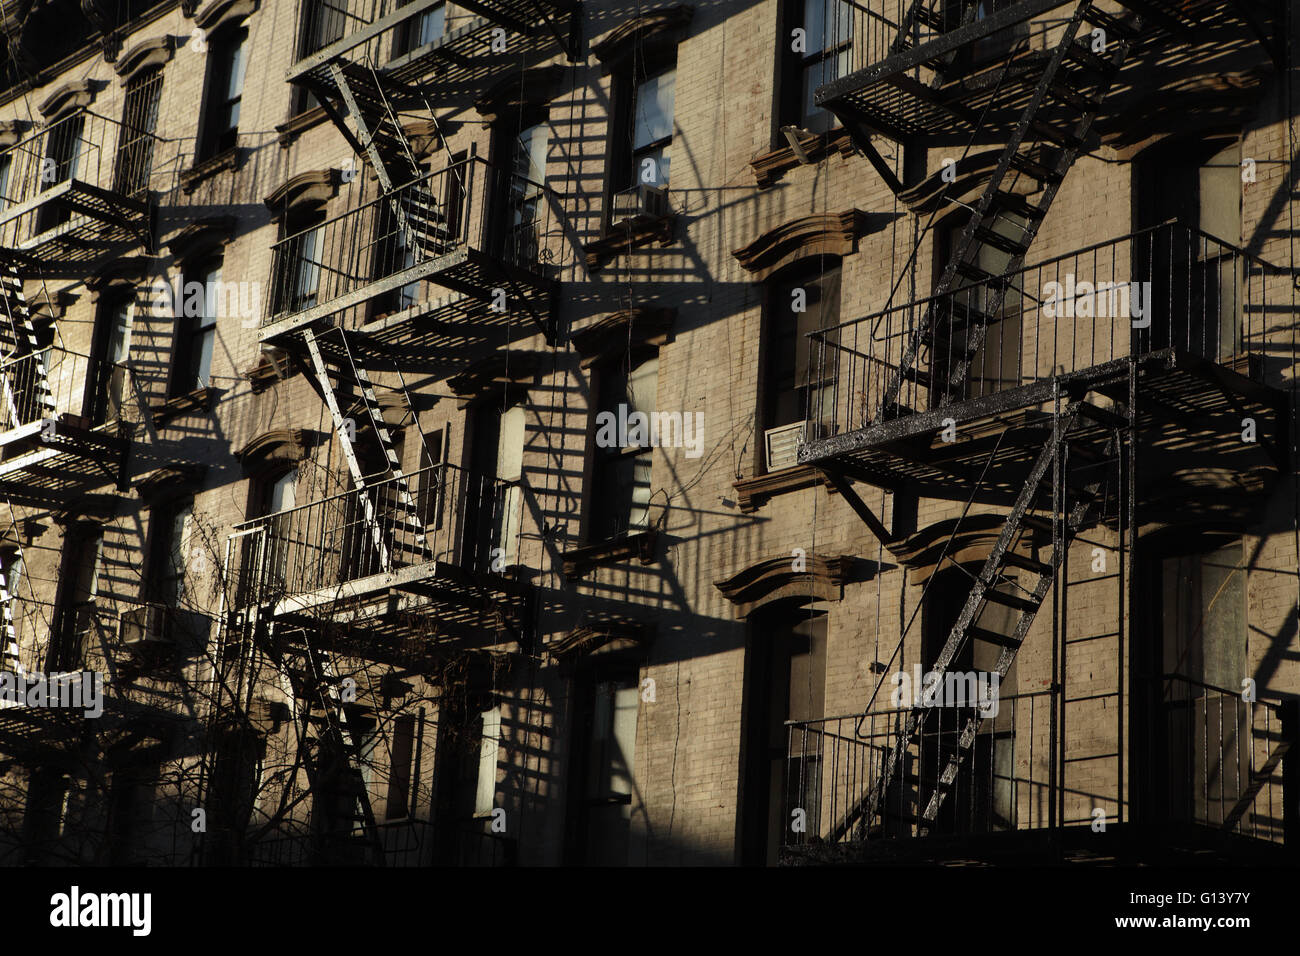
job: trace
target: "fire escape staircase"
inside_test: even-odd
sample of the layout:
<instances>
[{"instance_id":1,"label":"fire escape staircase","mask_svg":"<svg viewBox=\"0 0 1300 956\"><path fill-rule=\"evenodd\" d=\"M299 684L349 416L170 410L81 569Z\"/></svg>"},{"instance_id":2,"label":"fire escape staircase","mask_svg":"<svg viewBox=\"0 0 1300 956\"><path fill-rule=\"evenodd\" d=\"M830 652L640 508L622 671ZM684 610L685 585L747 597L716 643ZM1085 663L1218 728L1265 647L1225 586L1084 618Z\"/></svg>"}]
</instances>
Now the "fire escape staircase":
<instances>
[{"instance_id":1,"label":"fire escape staircase","mask_svg":"<svg viewBox=\"0 0 1300 956\"><path fill-rule=\"evenodd\" d=\"M990 247L1009 257L1002 274L1016 272L1021 266L1068 171L1088 141L1095 118L1130 49L1137 27L1096 11L1092 0L1082 0L1071 17L1025 108L935 287L936 301L928 307L910 338L883 394L881 419L910 411L899 400L908 382L924 387L937 387L945 394L963 384L991 323L996 320L1009 287L979 265L982 252ZM1095 53L1086 42L1076 39L1083 23L1103 24L1120 38L1107 42L1105 53ZM979 307L965 306L948 292L969 285L982 285L986 290ZM1032 196L1014 189L1023 178L1038 184Z\"/></svg>"},{"instance_id":2,"label":"fire escape staircase","mask_svg":"<svg viewBox=\"0 0 1300 956\"><path fill-rule=\"evenodd\" d=\"M316 333L307 328L303 335L319 391L331 416L343 455L361 500L364 520L379 558L379 566L386 571L393 569L394 555L391 546L407 538L414 542L414 548L422 561L429 557L424 529L416 503L401 467L392 434L384 417L375 386L363 362L358 362L345 330L335 329L330 333L341 341L341 354L355 382L388 467L384 481L390 480L396 496L399 513L396 517L389 516L396 526L393 530L404 529L407 533L390 540L380 520L375 497L366 492L368 476L363 471L355 448L357 423L346 418L341 409L332 375Z\"/></svg>"},{"instance_id":3,"label":"fire escape staircase","mask_svg":"<svg viewBox=\"0 0 1300 956\"><path fill-rule=\"evenodd\" d=\"M319 715L311 718L317 724L319 752L316 760L304 761L313 794L330 791L355 797L354 813L342 821L354 827L361 826L367 842L375 852L373 861L380 865L384 863L384 847L362 769L366 756L362 751L362 737L349 714L342 690L342 683L330 652L308 646L300 650L298 661L285 667L296 697L319 709ZM319 762L322 751L332 753L344 762L335 779L322 781Z\"/></svg>"},{"instance_id":4,"label":"fire escape staircase","mask_svg":"<svg viewBox=\"0 0 1300 956\"><path fill-rule=\"evenodd\" d=\"M348 47L346 39L309 58L289 73L290 79L311 90L357 155L367 158L385 195L418 180L425 172L400 119L402 110L416 108L435 121L434 131L449 170L449 188L460 192L462 215L468 214L465 201L469 198L466 177L451 150L427 97L422 92L385 74L372 63L347 60L340 52L330 55L336 47ZM449 238L439 199L426 186L412 186L402 200L393 197L389 203L395 226L408 245L434 259L449 250ZM500 263L493 263L493 273L510 294L510 301L522 303L547 342L555 341L554 321L544 314L536 290L522 288L520 277ZM479 283L454 281L447 277L443 285L482 298L487 290L479 287ZM525 4L542 10L546 4ZM402 16L412 15L403 8ZM483 200L494 201L490 194Z\"/></svg>"},{"instance_id":5,"label":"fire escape staircase","mask_svg":"<svg viewBox=\"0 0 1300 956\"><path fill-rule=\"evenodd\" d=\"M1037 457L993 547L973 581L969 596L931 670L942 678L969 641L979 639L1001 647L993 671L1005 677L1051 589L1073 536L1097 519L1107 469L1102 466L1119 452L1117 432L1103 451L1071 440L1071 434L1084 418L1118 427L1122 417L1081 400L1071 400L1056 417L1052 437ZM934 824L947 795L953 790L961 764L970 755L983 719L978 708L967 711L955 741L938 754L942 766L934 777L923 778L908 767L920 767L934 706L922 705L910 710L885 757L881 773L873 787L837 823L827 838L834 843L854 834L865 837L877 820L900 820L889 810L899 782L931 787L927 800L918 789L918 816L904 822L916 825L922 835ZM1008 607L1017 615L1008 635L976 626L989 602ZM1029 557L1019 546L1026 531L1052 531L1053 545L1047 559ZM1082 485L1069 486L1066 470L1072 457L1087 464ZM1008 589L1007 568L1027 573L1032 583L1021 579ZM1028 513L1046 507L1064 518L1059 523ZM1039 498L1054 489L1060 489L1060 502L1041 503ZM1073 492L1074 502L1066 516L1065 493Z\"/></svg>"}]
</instances>

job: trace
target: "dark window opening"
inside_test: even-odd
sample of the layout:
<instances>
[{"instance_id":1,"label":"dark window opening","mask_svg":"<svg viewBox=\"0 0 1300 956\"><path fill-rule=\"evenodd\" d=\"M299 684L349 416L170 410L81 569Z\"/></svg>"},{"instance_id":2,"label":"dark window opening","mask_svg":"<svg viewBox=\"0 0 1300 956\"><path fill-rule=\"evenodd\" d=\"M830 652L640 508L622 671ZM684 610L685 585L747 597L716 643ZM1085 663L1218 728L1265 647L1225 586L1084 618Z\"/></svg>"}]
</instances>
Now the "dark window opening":
<instances>
[{"instance_id":1,"label":"dark window opening","mask_svg":"<svg viewBox=\"0 0 1300 956\"><path fill-rule=\"evenodd\" d=\"M231 28L209 41L208 58L208 76L201 136L196 159L201 161L231 149L237 144L246 59L246 44L248 33L247 28Z\"/></svg>"}]
</instances>

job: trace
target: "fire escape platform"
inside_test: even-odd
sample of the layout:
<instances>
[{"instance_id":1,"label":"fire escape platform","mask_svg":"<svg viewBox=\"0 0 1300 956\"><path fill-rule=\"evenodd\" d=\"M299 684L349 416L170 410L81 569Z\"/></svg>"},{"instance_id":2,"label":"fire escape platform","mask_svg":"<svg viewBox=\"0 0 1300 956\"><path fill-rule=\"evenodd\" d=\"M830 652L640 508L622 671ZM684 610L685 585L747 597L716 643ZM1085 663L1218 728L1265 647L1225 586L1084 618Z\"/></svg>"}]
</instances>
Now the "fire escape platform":
<instances>
[{"instance_id":1,"label":"fire escape platform","mask_svg":"<svg viewBox=\"0 0 1300 956\"><path fill-rule=\"evenodd\" d=\"M1281 844L1200 824L1186 823L1139 824L1131 823L1108 823L1105 832L1095 833L1090 826L1069 826L1056 829L1020 829L989 833L882 839L819 845L788 846L781 849L783 865L824 865L833 863L869 865L925 864L955 866L1018 865L1059 862L1080 865L1140 864L1182 866L1238 864L1246 862L1285 864L1290 852Z\"/></svg>"},{"instance_id":2,"label":"fire escape platform","mask_svg":"<svg viewBox=\"0 0 1300 956\"><path fill-rule=\"evenodd\" d=\"M815 95L816 104L837 114L847 127L864 126L900 142L918 138L979 134L982 140L998 142L1006 138L1027 105L1052 55L1051 49L1025 50L980 62L963 73L946 62L973 44L1067 4L1059 0L1027 0L984 19L941 33L819 87ZM1150 60L1159 53L1162 71L1197 60L1197 52L1186 45L1200 41L1198 17L1226 13L1235 34L1251 46L1262 42L1251 22L1223 0L1198 0L1192 5L1160 0L1142 0L1141 9L1150 22L1134 37L1134 50L1117 83L1116 94L1122 97L1124 88L1140 89L1150 84L1145 80L1128 83L1125 79L1149 69ZM1066 58L1070 69L1087 69L1091 58L1087 33L1075 40L1076 54ZM938 81L935 70L947 70L949 77Z\"/></svg>"},{"instance_id":3,"label":"fire escape platform","mask_svg":"<svg viewBox=\"0 0 1300 956\"><path fill-rule=\"evenodd\" d=\"M0 227L22 217L38 216L43 208L62 208L72 212L68 220L19 242L14 249L25 259L39 264L43 274L55 278L77 277L120 246L145 242L151 208L147 201L135 199L73 178L58 184L30 199L6 209L0 217Z\"/></svg>"},{"instance_id":4,"label":"fire escape platform","mask_svg":"<svg viewBox=\"0 0 1300 956\"><path fill-rule=\"evenodd\" d=\"M74 763L73 755L65 751L61 745L74 741L80 732L84 718L83 712L57 708L33 708L0 701L0 755L24 761L39 761L45 765L59 766Z\"/></svg>"},{"instance_id":5,"label":"fire escape platform","mask_svg":"<svg viewBox=\"0 0 1300 956\"><path fill-rule=\"evenodd\" d=\"M934 497L964 496L976 482L992 497L1013 496L1023 484L1024 474L1052 435L1051 403L1057 387L1063 400L1091 393L1088 412L1072 433L1071 447L1100 454L1115 428L1127 428L1127 418L1109 405L1128 402L1130 359L1117 359L1094 367L891 420L802 444L798 456L799 464L811 464L887 490L906 490ZM1212 464L1232 472L1279 471L1286 468L1278 437L1286 434L1285 394L1234 371L1180 351L1164 350L1146 355L1136 363L1136 429L1140 441L1150 443L1167 456L1192 456L1204 468ZM1242 418L1256 419L1258 441L1253 444L1242 441ZM948 424L956 425L957 441L943 442L942 433Z\"/></svg>"},{"instance_id":6,"label":"fire escape platform","mask_svg":"<svg viewBox=\"0 0 1300 956\"><path fill-rule=\"evenodd\" d=\"M295 347L304 330L327 326L325 321L419 280L428 280L454 293L426 300L400 312L365 324L360 331L379 342L408 344L412 337L433 335L431 341L460 344L492 335L493 326L507 327L512 322L512 308L501 312L489 308L496 288L504 288L508 301L519 294L535 316L548 328L550 323L555 282L501 261L463 245L441 256L421 262L315 306L288 315L260 328L259 342L280 347Z\"/></svg>"},{"instance_id":7,"label":"fire escape platform","mask_svg":"<svg viewBox=\"0 0 1300 956\"><path fill-rule=\"evenodd\" d=\"M0 445L15 455L0 461L0 489L14 501L39 505L56 504L73 496L110 483L120 486L130 447L130 427L121 421L86 429L65 419L56 421L52 430L46 435L43 422L31 423L0 436ZM22 447L34 440L42 442L30 451Z\"/></svg>"},{"instance_id":8,"label":"fire escape platform","mask_svg":"<svg viewBox=\"0 0 1300 956\"><path fill-rule=\"evenodd\" d=\"M576 52L572 38L580 16L579 4L528 0L470 0L457 6L481 15L414 50L386 62L377 71L396 107L416 104L422 96L444 97L457 91L467 94L479 93L502 78L549 57L558 45L571 54ZM378 41L383 34L440 3L416 0L301 60L286 71L286 78L337 98L340 94L329 64L362 46ZM506 30L506 50L494 48L502 30Z\"/></svg>"},{"instance_id":9,"label":"fire escape platform","mask_svg":"<svg viewBox=\"0 0 1300 956\"><path fill-rule=\"evenodd\" d=\"M444 561L430 561L279 599L268 609L270 621L317 630L334 627L353 639L400 641L431 634L431 626L439 636L465 637L493 630L500 624L520 621L532 594L532 587L494 573L475 573Z\"/></svg>"}]
</instances>

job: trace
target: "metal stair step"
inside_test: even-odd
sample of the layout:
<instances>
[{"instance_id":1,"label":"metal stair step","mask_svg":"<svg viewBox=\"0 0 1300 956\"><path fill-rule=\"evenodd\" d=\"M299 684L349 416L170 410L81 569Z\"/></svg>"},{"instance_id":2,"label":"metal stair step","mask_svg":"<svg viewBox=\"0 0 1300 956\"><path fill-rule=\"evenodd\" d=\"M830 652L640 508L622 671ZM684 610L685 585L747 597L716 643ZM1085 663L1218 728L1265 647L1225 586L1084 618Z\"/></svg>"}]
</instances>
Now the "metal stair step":
<instances>
[{"instance_id":1,"label":"metal stair step","mask_svg":"<svg viewBox=\"0 0 1300 956\"><path fill-rule=\"evenodd\" d=\"M1010 164L1011 168L1023 173L1044 184L1054 184L1063 181L1063 174L1022 153L1015 153L1011 159Z\"/></svg>"},{"instance_id":2,"label":"metal stair step","mask_svg":"<svg viewBox=\"0 0 1300 956\"><path fill-rule=\"evenodd\" d=\"M1041 607L1041 602L1014 594L1005 593L992 588L987 588L984 595L986 600L1017 610L1035 612Z\"/></svg>"},{"instance_id":3,"label":"metal stair step","mask_svg":"<svg viewBox=\"0 0 1300 956\"><path fill-rule=\"evenodd\" d=\"M1023 642L1011 636L1003 634L986 629L972 626L967 630L971 637L990 643L1008 647L1019 647Z\"/></svg>"},{"instance_id":4,"label":"metal stair step","mask_svg":"<svg viewBox=\"0 0 1300 956\"><path fill-rule=\"evenodd\" d=\"M1022 256L1029 250L1029 245L1023 241L1006 236L986 227L980 226L975 230L975 238L980 242L1016 256Z\"/></svg>"},{"instance_id":5,"label":"metal stair step","mask_svg":"<svg viewBox=\"0 0 1300 956\"><path fill-rule=\"evenodd\" d=\"M1003 560L1005 564L1043 576L1049 576L1052 572L1052 566L1048 563L1027 556L1013 550L1008 550L1004 556Z\"/></svg>"},{"instance_id":6,"label":"metal stair step","mask_svg":"<svg viewBox=\"0 0 1300 956\"><path fill-rule=\"evenodd\" d=\"M1024 219L1040 220L1045 216L1045 212L1030 201L1026 196L1000 190L994 193L993 202L994 207L1004 210Z\"/></svg>"}]
</instances>

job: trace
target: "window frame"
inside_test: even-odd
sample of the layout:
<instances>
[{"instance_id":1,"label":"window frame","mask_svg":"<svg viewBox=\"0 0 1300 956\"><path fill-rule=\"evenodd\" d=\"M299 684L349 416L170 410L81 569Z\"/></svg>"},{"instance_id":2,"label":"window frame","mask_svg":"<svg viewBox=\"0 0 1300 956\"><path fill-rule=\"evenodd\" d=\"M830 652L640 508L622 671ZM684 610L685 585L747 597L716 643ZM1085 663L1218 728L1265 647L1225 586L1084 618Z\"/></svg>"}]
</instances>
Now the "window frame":
<instances>
[{"instance_id":1,"label":"window frame","mask_svg":"<svg viewBox=\"0 0 1300 956\"><path fill-rule=\"evenodd\" d=\"M613 540L650 530L650 509L648 499L644 511L644 525L633 525L631 521L636 509L634 497L630 514L613 516L609 488L617 485L617 473L620 465L629 460L645 459L652 475L654 446L647 440L646 445L604 448L599 447L594 440L599 413L608 411L619 417L618 404L627 404L632 380L636 372L650 362L656 363L656 405L658 392L658 363L661 357L658 346L641 344L626 352L609 357L595 369L594 391L598 399L593 404L591 420L590 495L586 511L588 516L587 542L594 543ZM621 381L625 386L621 395L614 396L616 384ZM626 372L620 367L626 363L628 367ZM629 407L629 412L640 410ZM633 463L633 476L637 470Z\"/></svg>"},{"instance_id":2,"label":"window frame","mask_svg":"<svg viewBox=\"0 0 1300 956\"><path fill-rule=\"evenodd\" d=\"M810 395L816 388L825 388L834 384L834 369L827 369L827 378L814 381L811 377L801 386L798 356L799 320L794 319L794 340L783 347L783 343L778 341L779 325L786 317L779 304L796 287L822 281L828 276L835 275L836 298L833 321L826 323L824 310L820 329L833 329L839 325L842 311L843 261L840 256L818 255L799 259L769 276L764 283L760 386L758 401L759 434L764 436L767 431L808 420L812 410L809 406ZM795 350L794 387L787 391L799 394L799 403L804 411L791 422L777 423L777 404L779 400L776 363L790 346ZM760 447L759 452L762 473L767 473L766 457ZM791 311L789 316L799 315Z\"/></svg>"},{"instance_id":3,"label":"window frame","mask_svg":"<svg viewBox=\"0 0 1300 956\"><path fill-rule=\"evenodd\" d=\"M210 293L211 277L215 274L220 283L224 265L224 257L215 253L204 257L193 259L181 266L181 294L174 307L180 314L174 316L175 325L173 352L168 387L168 398L176 398L211 386L212 364L215 357L217 339L217 315L208 315L209 307L215 304L217 298ZM201 275L204 289L202 312L197 316L185 315L186 290L190 281L198 281ZM192 374L195 361L195 348L201 338L210 335L211 343L207 361L207 374L200 379Z\"/></svg>"},{"instance_id":4,"label":"window frame","mask_svg":"<svg viewBox=\"0 0 1300 956\"><path fill-rule=\"evenodd\" d=\"M239 130L248 59L247 54L249 31L246 25L233 24L222 28L208 42L208 64L199 137L196 152L196 163L200 163L235 148L238 144ZM222 127L218 128L216 112L219 108L226 118ZM236 85L239 90L234 96L227 95L229 88ZM233 124L228 122L232 107L235 115ZM226 86L227 93L218 93L220 86ZM238 84L234 82L236 70L239 76Z\"/></svg>"},{"instance_id":5,"label":"window frame","mask_svg":"<svg viewBox=\"0 0 1300 956\"><path fill-rule=\"evenodd\" d=\"M778 120L773 131L773 147L778 148L787 144L780 128L787 126L794 126L817 135L830 135L840 124L838 118L830 111L814 108L814 112L806 112L804 96L804 79L812 71L843 55L850 55L853 45L855 24L853 6L843 0L816 0L823 5L822 22L827 23L826 13L837 4L848 11L848 38L812 52L797 52L792 49L792 35L795 28L805 28L807 4L815 0L786 0L783 4L781 54L778 68L780 72L776 86L778 99L776 112ZM817 113L823 113L830 117L825 129L815 129L807 122ZM813 36L806 34L805 38L808 44L813 43ZM823 70L823 84L830 81Z\"/></svg>"}]
</instances>

